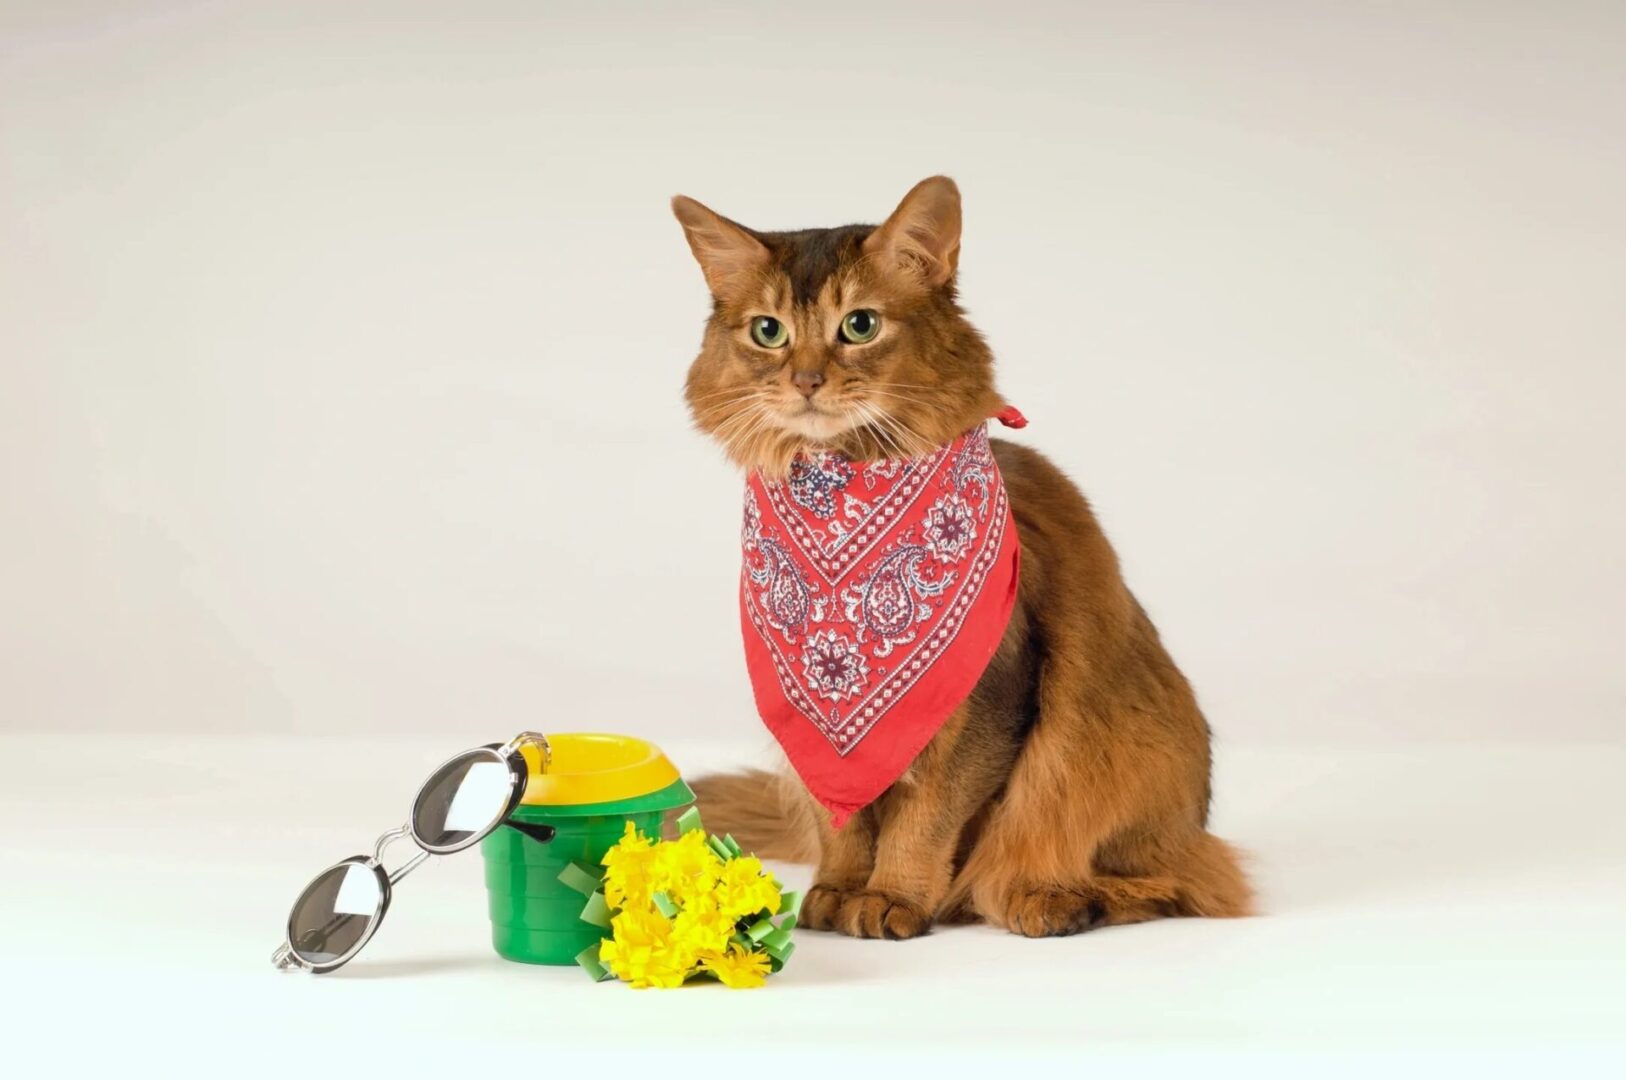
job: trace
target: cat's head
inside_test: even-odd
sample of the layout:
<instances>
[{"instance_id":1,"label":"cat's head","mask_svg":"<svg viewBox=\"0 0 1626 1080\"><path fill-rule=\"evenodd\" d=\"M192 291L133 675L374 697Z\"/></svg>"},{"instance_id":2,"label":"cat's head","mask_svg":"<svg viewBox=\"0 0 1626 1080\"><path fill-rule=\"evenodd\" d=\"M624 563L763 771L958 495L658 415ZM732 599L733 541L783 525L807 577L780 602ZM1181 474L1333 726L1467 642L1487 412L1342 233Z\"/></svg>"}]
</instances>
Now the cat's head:
<instances>
[{"instance_id":1,"label":"cat's head","mask_svg":"<svg viewBox=\"0 0 1626 1080\"><path fill-rule=\"evenodd\" d=\"M687 375L686 397L698 427L718 440L737 464L783 477L797 451L836 450L858 459L911 456L926 452L987 419L1004 404L994 390L990 352L955 301L955 280L960 246L961 200L954 181L938 175L916 184L885 223L771 233L746 228L681 195L672 204L714 299L700 352Z\"/></svg>"}]
</instances>

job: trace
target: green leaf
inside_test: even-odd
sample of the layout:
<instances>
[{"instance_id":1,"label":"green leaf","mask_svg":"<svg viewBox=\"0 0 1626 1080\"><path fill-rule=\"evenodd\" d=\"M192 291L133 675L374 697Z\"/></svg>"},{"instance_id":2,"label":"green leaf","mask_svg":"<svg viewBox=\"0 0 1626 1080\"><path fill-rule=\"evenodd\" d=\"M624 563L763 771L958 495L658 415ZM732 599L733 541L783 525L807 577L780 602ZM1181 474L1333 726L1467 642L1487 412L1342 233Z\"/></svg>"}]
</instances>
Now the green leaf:
<instances>
[{"instance_id":1,"label":"green leaf","mask_svg":"<svg viewBox=\"0 0 1626 1080\"><path fill-rule=\"evenodd\" d=\"M612 913L602 893L594 893L588 900L580 915L581 919L593 925L606 929L610 929Z\"/></svg>"},{"instance_id":2,"label":"green leaf","mask_svg":"<svg viewBox=\"0 0 1626 1080\"><path fill-rule=\"evenodd\" d=\"M680 836L690 832L703 829L700 812L698 806L692 806L676 819L676 825Z\"/></svg>"},{"instance_id":3,"label":"green leaf","mask_svg":"<svg viewBox=\"0 0 1626 1080\"><path fill-rule=\"evenodd\" d=\"M600 942L592 945L581 951L575 958L576 963L584 969L597 983L613 977L613 973L604 966L600 959Z\"/></svg>"},{"instance_id":4,"label":"green leaf","mask_svg":"<svg viewBox=\"0 0 1626 1080\"><path fill-rule=\"evenodd\" d=\"M596 873L579 863L571 862L557 876L561 883L585 896L590 896L601 887L601 874Z\"/></svg>"}]
</instances>

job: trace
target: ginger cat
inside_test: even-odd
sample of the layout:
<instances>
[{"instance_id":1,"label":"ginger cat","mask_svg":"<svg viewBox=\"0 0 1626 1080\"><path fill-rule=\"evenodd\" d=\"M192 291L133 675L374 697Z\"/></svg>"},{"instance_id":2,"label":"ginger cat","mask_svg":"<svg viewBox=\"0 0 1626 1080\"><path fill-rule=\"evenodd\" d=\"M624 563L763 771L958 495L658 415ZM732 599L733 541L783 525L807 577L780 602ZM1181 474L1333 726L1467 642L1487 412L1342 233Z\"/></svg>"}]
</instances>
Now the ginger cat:
<instances>
[{"instance_id":1,"label":"ginger cat","mask_svg":"<svg viewBox=\"0 0 1626 1080\"><path fill-rule=\"evenodd\" d=\"M1027 936L1059 935L1168 916L1236 916L1248 913L1252 895L1232 848L1206 830L1210 793L1210 731L1189 686L1121 577L1117 558L1077 486L1031 448L994 440L1022 547L1018 599L1001 644L971 695L957 708L900 780L838 831L793 776L757 771L705 778L694 784L708 824L764 856L817 862L802 925L870 938L911 939L938 922L985 921ZM983 423L1006 404L994 386L992 353L955 300L962 206L956 184L940 175L917 184L884 223L773 233L746 228L681 195L672 204L715 301L700 350L687 376L686 396L695 421L741 468L783 478L798 452L836 451L858 461L919 455Z\"/></svg>"}]
</instances>

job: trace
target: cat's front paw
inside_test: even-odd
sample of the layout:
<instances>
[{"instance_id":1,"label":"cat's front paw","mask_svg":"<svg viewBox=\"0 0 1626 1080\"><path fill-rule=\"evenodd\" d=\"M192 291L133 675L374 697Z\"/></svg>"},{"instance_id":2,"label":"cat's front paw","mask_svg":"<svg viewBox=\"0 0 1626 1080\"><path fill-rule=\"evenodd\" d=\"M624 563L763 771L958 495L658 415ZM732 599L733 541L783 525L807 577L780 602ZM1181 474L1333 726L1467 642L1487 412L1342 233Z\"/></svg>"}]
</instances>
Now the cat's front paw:
<instances>
[{"instance_id":1,"label":"cat's front paw","mask_svg":"<svg viewBox=\"0 0 1626 1080\"><path fill-rule=\"evenodd\" d=\"M1013 932L1029 937L1067 936L1094 928L1104 921L1107 912L1101 900L1088 891L1055 887L1038 887L1017 892L1010 898L1005 916L1005 924Z\"/></svg>"},{"instance_id":2,"label":"cat's front paw","mask_svg":"<svg viewBox=\"0 0 1626 1080\"><path fill-rule=\"evenodd\" d=\"M846 895L836 919L836 929L851 936L862 938L901 940L917 937L928 932L932 923L931 913L911 901L876 891L858 890Z\"/></svg>"},{"instance_id":3,"label":"cat's front paw","mask_svg":"<svg viewBox=\"0 0 1626 1080\"><path fill-rule=\"evenodd\" d=\"M838 929L838 919L843 906L852 893L835 887L815 884L805 893L798 917L798 926L816 930L832 931Z\"/></svg>"}]
</instances>

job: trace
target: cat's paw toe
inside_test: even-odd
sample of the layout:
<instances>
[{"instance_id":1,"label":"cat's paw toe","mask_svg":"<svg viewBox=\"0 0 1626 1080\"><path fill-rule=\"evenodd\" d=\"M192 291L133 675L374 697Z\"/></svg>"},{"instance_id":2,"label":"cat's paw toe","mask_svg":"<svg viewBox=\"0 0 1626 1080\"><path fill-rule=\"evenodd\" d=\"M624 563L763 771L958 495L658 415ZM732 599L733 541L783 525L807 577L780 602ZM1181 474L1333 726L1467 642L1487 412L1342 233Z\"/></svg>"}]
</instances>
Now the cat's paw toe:
<instances>
[{"instance_id":1,"label":"cat's paw toe","mask_svg":"<svg viewBox=\"0 0 1626 1080\"><path fill-rule=\"evenodd\" d=\"M1029 937L1065 936L1094 928L1104 921L1106 914L1105 906L1099 898L1083 891L1054 887L1043 887L1020 892L1012 896L1006 912L1006 924L1011 931Z\"/></svg>"},{"instance_id":2,"label":"cat's paw toe","mask_svg":"<svg viewBox=\"0 0 1626 1080\"><path fill-rule=\"evenodd\" d=\"M852 893L847 898L838 916L838 929L854 937L878 939L901 940L917 937L927 932L932 922L930 913L911 901L882 893L866 890Z\"/></svg>"},{"instance_id":3,"label":"cat's paw toe","mask_svg":"<svg viewBox=\"0 0 1626 1080\"><path fill-rule=\"evenodd\" d=\"M851 894L847 891L824 885L814 885L805 893L798 918L798 925L815 930L837 930L838 918L844 903Z\"/></svg>"}]
</instances>

